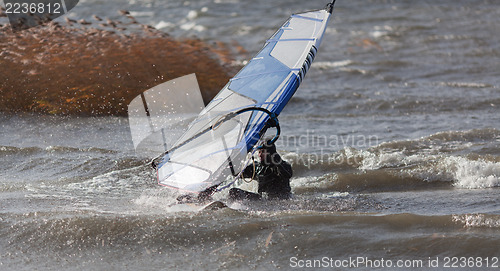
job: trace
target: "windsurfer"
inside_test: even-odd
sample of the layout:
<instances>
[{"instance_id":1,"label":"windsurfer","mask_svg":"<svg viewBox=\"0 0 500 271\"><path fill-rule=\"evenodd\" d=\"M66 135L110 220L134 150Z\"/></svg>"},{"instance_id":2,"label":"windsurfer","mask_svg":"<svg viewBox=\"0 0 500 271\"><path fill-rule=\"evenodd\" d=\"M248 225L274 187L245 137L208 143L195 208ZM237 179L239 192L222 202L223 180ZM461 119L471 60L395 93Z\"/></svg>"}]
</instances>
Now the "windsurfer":
<instances>
[{"instance_id":1,"label":"windsurfer","mask_svg":"<svg viewBox=\"0 0 500 271\"><path fill-rule=\"evenodd\" d=\"M291 165L287 162L283 160L277 152L274 143L267 143L270 141L267 141L260 147L259 152L260 162L256 162L255 165L249 165L243 170L242 175L245 178L249 178L254 177L258 182L258 194L235 188L230 189L229 193L230 199L237 200L258 200L262 198L262 194L265 193L268 199L289 199L291 195L290 179L293 173Z\"/></svg>"}]
</instances>

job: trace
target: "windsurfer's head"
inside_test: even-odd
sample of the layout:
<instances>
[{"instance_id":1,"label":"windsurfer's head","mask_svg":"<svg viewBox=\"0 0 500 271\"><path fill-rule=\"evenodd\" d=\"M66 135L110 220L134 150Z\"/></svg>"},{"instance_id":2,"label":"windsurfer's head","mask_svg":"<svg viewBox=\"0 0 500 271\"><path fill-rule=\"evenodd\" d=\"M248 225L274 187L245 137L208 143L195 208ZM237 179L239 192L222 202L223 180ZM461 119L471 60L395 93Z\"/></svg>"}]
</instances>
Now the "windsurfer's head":
<instances>
[{"instance_id":1,"label":"windsurfer's head","mask_svg":"<svg viewBox=\"0 0 500 271\"><path fill-rule=\"evenodd\" d=\"M263 144L259 147L259 157L262 163L267 164L277 164L281 162L281 158L277 152L276 147L274 143L270 143L270 140L265 140Z\"/></svg>"},{"instance_id":2,"label":"windsurfer's head","mask_svg":"<svg viewBox=\"0 0 500 271\"><path fill-rule=\"evenodd\" d=\"M270 154L272 154L277 153L275 143L270 140L266 139L262 145L261 145L259 149L262 150L264 150Z\"/></svg>"}]
</instances>

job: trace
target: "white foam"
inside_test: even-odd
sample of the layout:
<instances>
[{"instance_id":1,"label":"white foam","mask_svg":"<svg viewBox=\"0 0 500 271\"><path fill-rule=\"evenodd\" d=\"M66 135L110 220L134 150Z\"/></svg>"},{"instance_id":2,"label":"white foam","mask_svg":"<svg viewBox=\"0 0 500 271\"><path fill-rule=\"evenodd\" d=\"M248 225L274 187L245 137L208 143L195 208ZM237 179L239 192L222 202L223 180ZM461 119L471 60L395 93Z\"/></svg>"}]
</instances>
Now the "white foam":
<instances>
[{"instance_id":1,"label":"white foam","mask_svg":"<svg viewBox=\"0 0 500 271\"><path fill-rule=\"evenodd\" d=\"M375 153L364 151L360 152L361 156L362 154L363 159L359 169L364 170L373 170L388 167L394 167L398 166L402 164L406 164L405 161L409 156L404 155L402 151L396 152L375 154Z\"/></svg>"},{"instance_id":2,"label":"white foam","mask_svg":"<svg viewBox=\"0 0 500 271\"><path fill-rule=\"evenodd\" d=\"M313 67L321 69L327 69L344 67L352 64L354 62L350 60L344 60L342 61L332 61L314 62L312 65Z\"/></svg>"},{"instance_id":3,"label":"white foam","mask_svg":"<svg viewBox=\"0 0 500 271\"><path fill-rule=\"evenodd\" d=\"M130 15L134 17L154 17L155 13L152 11L130 11Z\"/></svg>"},{"instance_id":4,"label":"white foam","mask_svg":"<svg viewBox=\"0 0 500 271\"><path fill-rule=\"evenodd\" d=\"M133 168L113 171L99 175L87 180L86 181L68 184L67 188L78 190L87 190L90 192L105 192L114 191L118 189L130 189L135 188L136 185L143 180L140 176L135 176L142 167L135 167Z\"/></svg>"},{"instance_id":5,"label":"white foam","mask_svg":"<svg viewBox=\"0 0 500 271\"><path fill-rule=\"evenodd\" d=\"M194 10L190 10L192 11L189 11L186 17L189 20L193 20L197 18L198 16L198 12Z\"/></svg>"},{"instance_id":6,"label":"white foam","mask_svg":"<svg viewBox=\"0 0 500 271\"><path fill-rule=\"evenodd\" d=\"M177 208L182 205L177 206L176 203L175 197L172 196L172 191L168 189L157 189L153 190L147 190L142 193L137 199L133 200L133 203L139 206L147 208L149 210L154 210L154 209L172 212L183 211L185 210Z\"/></svg>"},{"instance_id":7,"label":"white foam","mask_svg":"<svg viewBox=\"0 0 500 271\"><path fill-rule=\"evenodd\" d=\"M500 220L492 217L488 217L483 214L467 214L463 215L453 215L452 220L456 222L464 223L464 227L483 227L496 228L500 228Z\"/></svg>"},{"instance_id":8,"label":"white foam","mask_svg":"<svg viewBox=\"0 0 500 271\"><path fill-rule=\"evenodd\" d=\"M181 29L187 31L194 30L192 31L202 32L206 30L206 27L205 27L201 25L197 25L196 23L192 22L188 22L181 25L180 26Z\"/></svg>"},{"instance_id":9,"label":"white foam","mask_svg":"<svg viewBox=\"0 0 500 271\"><path fill-rule=\"evenodd\" d=\"M444 160L443 165L450 170L452 170L455 181L454 184L456 187L472 189L481 188L488 188L500 186L500 163L480 160L472 160L462 157L448 157Z\"/></svg>"},{"instance_id":10,"label":"white foam","mask_svg":"<svg viewBox=\"0 0 500 271\"><path fill-rule=\"evenodd\" d=\"M402 173L428 181L439 181L452 182L455 187L461 188L474 189L500 187L500 163L491 161L481 160L474 160L461 156L451 156L448 154L429 154L433 152L428 150L426 152L408 155L403 151L380 152L376 153L367 151L357 151L354 155L358 155L362 157L361 165L357 168L361 170L376 170L386 168L400 168Z\"/></svg>"},{"instance_id":11,"label":"white foam","mask_svg":"<svg viewBox=\"0 0 500 271\"><path fill-rule=\"evenodd\" d=\"M320 177L312 177L312 176L293 178L291 180L291 186L294 193L303 191L326 188L334 183L338 179L338 175L334 173L330 173L324 175Z\"/></svg>"},{"instance_id":12,"label":"white foam","mask_svg":"<svg viewBox=\"0 0 500 271\"><path fill-rule=\"evenodd\" d=\"M175 27L175 24L169 22L161 21L154 26L156 29L171 28Z\"/></svg>"},{"instance_id":13,"label":"white foam","mask_svg":"<svg viewBox=\"0 0 500 271\"><path fill-rule=\"evenodd\" d=\"M238 28L237 33L237 35L244 36L250 35L251 32L254 28L251 26L246 25L242 25Z\"/></svg>"},{"instance_id":14,"label":"white foam","mask_svg":"<svg viewBox=\"0 0 500 271\"><path fill-rule=\"evenodd\" d=\"M483 83L473 82L440 82L439 85L452 87L463 88L484 88L491 87L491 85Z\"/></svg>"},{"instance_id":15,"label":"white foam","mask_svg":"<svg viewBox=\"0 0 500 271\"><path fill-rule=\"evenodd\" d=\"M388 32L384 31L381 31L378 30L370 32L370 36L372 36L374 38L378 38L388 35Z\"/></svg>"}]
</instances>

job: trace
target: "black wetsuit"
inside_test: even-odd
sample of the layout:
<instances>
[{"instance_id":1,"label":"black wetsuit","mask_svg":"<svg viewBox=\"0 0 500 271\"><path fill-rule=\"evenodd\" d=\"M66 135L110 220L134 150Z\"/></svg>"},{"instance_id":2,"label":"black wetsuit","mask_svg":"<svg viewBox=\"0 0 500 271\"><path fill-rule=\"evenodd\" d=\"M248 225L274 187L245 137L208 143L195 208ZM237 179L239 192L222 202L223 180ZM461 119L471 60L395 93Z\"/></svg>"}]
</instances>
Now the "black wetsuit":
<instances>
[{"instance_id":1,"label":"black wetsuit","mask_svg":"<svg viewBox=\"0 0 500 271\"><path fill-rule=\"evenodd\" d=\"M258 194L253 193L234 188L230 190L230 197L234 199L248 199L252 200L261 198L261 194L265 193L269 199L289 199L291 195L290 179L293 173L291 165L287 162L281 159L277 153L274 153L274 161L270 163L262 162L256 162L255 167L255 175L254 172L254 166L250 165L245 168L242 174L244 178L250 178L253 176L258 182Z\"/></svg>"}]
</instances>

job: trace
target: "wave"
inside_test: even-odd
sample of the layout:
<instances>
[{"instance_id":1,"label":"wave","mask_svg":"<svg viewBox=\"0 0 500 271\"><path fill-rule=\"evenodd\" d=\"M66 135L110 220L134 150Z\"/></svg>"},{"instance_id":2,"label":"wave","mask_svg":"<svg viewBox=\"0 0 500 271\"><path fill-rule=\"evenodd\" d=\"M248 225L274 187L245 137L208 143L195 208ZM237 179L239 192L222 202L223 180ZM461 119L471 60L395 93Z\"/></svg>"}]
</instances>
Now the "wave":
<instances>
[{"instance_id":1,"label":"wave","mask_svg":"<svg viewBox=\"0 0 500 271\"><path fill-rule=\"evenodd\" d=\"M463 131L456 131L440 132L421 139L387 142L366 150L360 150L352 148L346 148L334 153L309 154L283 153L283 158L292 163L296 179L295 183L297 192L304 193L314 191L395 191L401 190L452 187L472 189L500 187L500 131L492 128Z\"/></svg>"},{"instance_id":2,"label":"wave","mask_svg":"<svg viewBox=\"0 0 500 271\"><path fill-rule=\"evenodd\" d=\"M395 230L402 230L410 228L452 228L456 229L465 228L500 228L500 215L488 214L473 214L451 215L438 215L432 216L407 213L391 214L354 214L346 213L344 214L326 215L322 213L313 214L306 216L297 216L297 220L304 224L310 224L325 223L332 224L355 223L362 225L374 227L382 225L387 226Z\"/></svg>"},{"instance_id":3,"label":"wave","mask_svg":"<svg viewBox=\"0 0 500 271\"><path fill-rule=\"evenodd\" d=\"M44 151L41 149L43 148L35 147L23 147L5 146L0 146L0 155L11 155L18 154L29 155Z\"/></svg>"},{"instance_id":4,"label":"wave","mask_svg":"<svg viewBox=\"0 0 500 271\"><path fill-rule=\"evenodd\" d=\"M365 150L347 147L336 152L306 153L283 152L283 158L292 164L294 173L292 184L295 193L299 194L320 192L356 192L395 191L450 188L476 189L500 187L500 131L492 128L463 131L447 131L436 133L419 139L386 142ZM148 184L154 184L153 177L144 176L133 169L138 167L149 174L149 170L145 165L147 161L112 150L92 147L84 148L61 146L37 147L22 147L0 146L0 156L8 156L11 163L4 163L0 167L6 173L3 177L5 185L1 191L19 189L12 186L12 182L22 180L26 182L40 180L65 180L90 189L96 188L120 191L113 185L109 186L99 182L129 182L136 185L133 175L141 176ZM131 169L134 174L130 174L124 171ZM128 187L128 183L122 183L123 187ZM12 180L6 180L7 176L11 176Z\"/></svg>"},{"instance_id":5,"label":"wave","mask_svg":"<svg viewBox=\"0 0 500 271\"><path fill-rule=\"evenodd\" d=\"M444 86L459 88L473 88L471 89L478 88L496 88L496 87L490 84L474 82L440 82L439 85Z\"/></svg>"},{"instance_id":6,"label":"wave","mask_svg":"<svg viewBox=\"0 0 500 271\"><path fill-rule=\"evenodd\" d=\"M15 188L21 188L30 183L34 185L40 181L44 182L57 183L56 187L59 187L59 181L70 182L80 181L118 170L124 170L145 165L147 161L118 151L104 148L90 147L51 146L43 147L26 147L0 146L0 156L8 159L9 163L0 163L0 170L4 173L1 177L2 182L1 191L11 190L14 182L20 183Z\"/></svg>"},{"instance_id":7,"label":"wave","mask_svg":"<svg viewBox=\"0 0 500 271\"><path fill-rule=\"evenodd\" d=\"M83 212L78 216L64 217L53 217L45 213L25 214L18 218L6 215L7 221L0 221L0 236L9 242L11 248L15 247L35 251L43 251L47 249L55 253L79 251L89 249L108 249L112 247L119 247L142 251L144 248L165 250L204 245L211 251L221 246L225 238L245 238L249 239L261 234L263 229L273 229L279 233L291 225L291 230L301 231L304 227L320 229L322 224L332 228L351 228L354 224L356 229L362 231L376 228L381 238L390 239L395 232L407 233L424 232L426 241L437 239L460 238L446 235L464 228L472 229L489 228L500 229L500 215L478 214L428 216L405 213L383 215L342 213L308 212L295 211L287 212L251 212L252 222L242 223L241 219L249 213L225 209L217 212L178 213L160 216L140 214L128 215L97 215ZM400 237L401 242L415 241L413 237L408 238ZM351 238L344 234L342 238ZM281 222L276 225L276 218ZM280 240L276 235L275 241ZM11 220L18 220L12 224Z\"/></svg>"},{"instance_id":8,"label":"wave","mask_svg":"<svg viewBox=\"0 0 500 271\"><path fill-rule=\"evenodd\" d=\"M118 151L101 148L93 147L84 148L80 148L65 146L58 146L36 147L26 147L4 146L0 146L0 155L32 155L38 153L44 153L46 154L51 153L58 154L77 153L75 152L82 153L91 153L112 154L116 154Z\"/></svg>"},{"instance_id":9,"label":"wave","mask_svg":"<svg viewBox=\"0 0 500 271\"><path fill-rule=\"evenodd\" d=\"M452 221L458 223L462 224L466 228L495 228L500 229L500 216L496 215L486 214L464 214L460 215L452 215Z\"/></svg>"}]
</instances>

